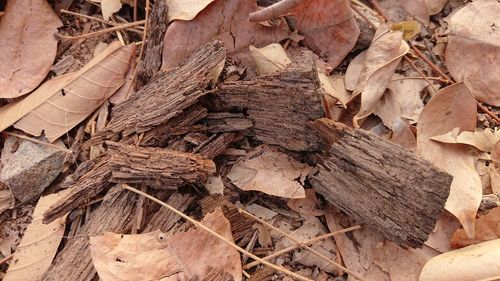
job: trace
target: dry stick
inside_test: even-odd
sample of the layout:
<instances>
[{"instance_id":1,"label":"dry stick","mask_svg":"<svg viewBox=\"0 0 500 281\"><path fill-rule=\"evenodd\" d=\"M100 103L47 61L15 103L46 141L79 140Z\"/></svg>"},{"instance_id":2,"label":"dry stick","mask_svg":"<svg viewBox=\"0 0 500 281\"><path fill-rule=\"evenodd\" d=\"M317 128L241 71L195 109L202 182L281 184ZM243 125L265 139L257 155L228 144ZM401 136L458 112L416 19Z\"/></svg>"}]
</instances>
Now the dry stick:
<instances>
[{"instance_id":1,"label":"dry stick","mask_svg":"<svg viewBox=\"0 0 500 281\"><path fill-rule=\"evenodd\" d=\"M113 26L119 26L119 24L109 21L95 17L86 15L84 14L74 12L63 9L58 10L62 13L63 13L84 18L91 20L92 20L105 24ZM142 35L142 31L134 28L127 28L128 30L133 31Z\"/></svg>"},{"instance_id":2,"label":"dry stick","mask_svg":"<svg viewBox=\"0 0 500 281\"><path fill-rule=\"evenodd\" d=\"M273 253L267 256L262 258L264 260L269 260L280 255L287 253L301 247L303 247L303 245L309 245L330 237L343 233L355 230L361 228L359 227L361 226L358 225L351 227L330 233L319 236L301 243L301 245L294 245ZM244 266L243 269L248 269L255 266L259 264L258 260L253 262L249 263Z\"/></svg>"},{"instance_id":3,"label":"dry stick","mask_svg":"<svg viewBox=\"0 0 500 281\"><path fill-rule=\"evenodd\" d=\"M385 21L388 21L388 17L387 16L379 4L378 1L374 0L371 0L369 1L377 12L378 13L380 14Z\"/></svg>"},{"instance_id":4,"label":"dry stick","mask_svg":"<svg viewBox=\"0 0 500 281\"><path fill-rule=\"evenodd\" d=\"M129 88L125 97L126 100L129 96L131 91L137 78L137 74L145 48L147 37L148 28L149 22L148 24L149 18L149 9L150 1L146 0L145 15L145 21L143 37L141 48L139 55L138 61L137 61Z\"/></svg>"},{"instance_id":5,"label":"dry stick","mask_svg":"<svg viewBox=\"0 0 500 281\"><path fill-rule=\"evenodd\" d=\"M113 27L105 29L90 33L80 35L76 36L65 36L67 35L56 34L56 35L59 39L68 40L74 40L83 39L95 36L101 35L106 33L113 32L119 30L124 29L135 26L145 24L145 20L140 20L142 21L132 22L130 23L117 25Z\"/></svg>"},{"instance_id":6,"label":"dry stick","mask_svg":"<svg viewBox=\"0 0 500 281\"><path fill-rule=\"evenodd\" d=\"M235 244L211 229L192 218L179 211L173 207L152 196L125 184L121 184L121 187L127 190L131 191L147 198L157 203L173 212L194 225L199 229L201 229L209 233L220 240L227 244L231 247L248 256L255 260L259 261L263 264L270 267L275 270L279 271L293 278L306 281L314 281L310 279L297 274L282 267L261 259L253 254L240 247Z\"/></svg>"},{"instance_id":7,"label":"dry stick","mask_svg":"<svg viewBox=\"0 0 500 281\"><path fill-rule=\"evenodd\" d=\"M425 80L426 78L430 80L434 80L442 82L447 82L441 77L431 77L413 76L403 76L405 77L394 78L390 80L390 82L402 80L417 79L421 79Z\"/></svg>"},{"instance_id":8,"label":"dry stick","mask_svg":"<svg viewBox=\"0 0 500 281\"><path fill-rule=\"evenodd\" d=\"M7 262L11 259L13 258L13 254L11 254L5 257L1 260L0 261L0 265L2 265Z\"/></svg>"},{"instance_id":9,"label":"dry stick","mask_svg":"<svg viewBox=\"0 0 500 281\"><path fill-rule=\"evenodd\" d=\"M428 83L432 90L433 90L434 94L438 92L437 88L435 87L427 77L414 63L407 55L404 55L404 59L408 62L417 73L422 76L424 80Z\"/></svg>"},{"instance_id":10,"label":"dry stick","mask_svg":"<svg viewBox=\"0 0 500 281\"><path fill-rule=\"evenodd\" d=\"M377 28L374 23L369 20L364 13L362 13L354 3L355 3L355 1L351 1L350 4L351 8L364 20L375 30L377 30Z\"/></svg>"},{"instance_id":11,"label":"dry stick","mask_svg":"<svg viewBox=\"0 0 500 281\"><path fill-rule=\"evenodd\" d=\"M480 101L475 100L477 105L481 110L492 118L497 124L500 123L500 118L494 114L494 113L490 111L483 105L479 102Z\"/></svg>"},{"instance_id":12,"label":"dry stick","mask_svg":"<svg viewBox=\"0 0 500 281\"><path fill-rule=\"evenodd\" d=\"M15 137L35 143L51 147L65 152L69 152L70 150L58 146L51 143L44 142L36 139L32 138L19 134L11 132L7 132L5 131L0 133L2 133L2 134Z\"/></svg>"},{"instance_id":13,"label":"dry stick","mask_svg":"<svg viewBox=\"0 0 500 281\"><path fill-rule=\"evenodd\" d=\"M265 221L244 210L240 208L239 207L238 211L243 214L261 223L271 229L285 236L286 238L295 243L301 247L303 247L318 257L324 260L338 268L348 273L354 277L359 280L363 280L361 276L345 267L339 264L327 257L317 251L306 245L305 245L300 241L290 236L290 235L283 231L277 228Z\"/></svg>"},{"instance_id":14,"label":"dry stick","mask_svg":"<svg viewBox=\"0 0 500 281\"><path fill-rule=\"evenodd\" d=\"M452 82L452 79L447 75L436 65L431 61L419 50L410 42L409 43L411 44L409 44L411 48L416 54L418 56L423 60L438 74L443 78L447 80L447 84L448 83Z\"/></svg>"},{"instance_id":15,"label":"dry stick","mask_svg":"<svg viewBox=\"0 0 500 281\"><path fill-rule=\"evenodd\" d=\"M133 21L137 21L138 9L138 1L136 0L134 0L133 5L134 3L133 16Z\"/></svg>"}]
</instances>

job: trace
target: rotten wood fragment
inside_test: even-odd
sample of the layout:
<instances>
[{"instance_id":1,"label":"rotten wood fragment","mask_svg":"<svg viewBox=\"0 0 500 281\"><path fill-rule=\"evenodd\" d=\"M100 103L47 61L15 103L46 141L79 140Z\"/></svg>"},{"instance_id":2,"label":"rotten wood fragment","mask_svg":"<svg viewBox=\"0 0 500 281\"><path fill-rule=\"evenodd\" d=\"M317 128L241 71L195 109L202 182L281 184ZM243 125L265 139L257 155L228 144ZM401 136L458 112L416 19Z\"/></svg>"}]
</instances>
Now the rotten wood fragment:
<instances>
[{"instance_id":1,"label":"rotten wood fragment","mask_svg":"<svg viewBox=\"0 0 500 281\"><path fill-rule=\"evenodd\" d=\"M135 193L130 192L119 187L113 187L106 195L102 203L96 210L92 212L87 222L79 230L76 235L69 239L64 248L56 257L51 266L45 274L43 278L44 281L58 281L62 280L81 281L92 281L96 276L96 272L94 268L91 256L89 244L89 237L101 235L105 232L126 233L131 229L137 197Z\"/></svg>"},{"instance_id":2,"label":"rotten wood fragment","mask_svg":"<svg viewBox=\"0 0 500 281\"><path fill-rule=\"evenodd\" d=\"M143 231L145 233L154 231L159 230L165 233L171 232L174 227L181 218L180 216L171 211L166 208L160 208L152 217L146 225ZM170 196L166 202L169 205L180 211L180 212L184 212L188 207L194 200L194 196L190 194L183 194L176 192Z\"/></svg>"},{"instance_id":3,"label":"rotten wood fragment","mask_svg":"<svg viewBox=\"0 0 500 281\"><path fill-rule=\"evenodd\" d=\"M139 184L145 185L157 189L175 189L185 184L204 183L210 175L214 174L216 170L214 162L198 154L180 152L168 149L159 148L141 147L112 142L105 142L108 146L108 153L110 156L109 164L111 168L111 176L110 181L116 183Z\"/></svg>"},{"instance_id":4,"label":"rotten wood fragment","mask_svg":"<svg viewBox=\"0 0 500 281\"><path fill-rule=\"evenodd\" d=\"M245 130L250 128L254 125L251 120L245 117L243 113L237 113L222 112L218 113L209 113L203 121L206 127L205 131L209 132L218 133L236 131L240 131Z\"/></svg>"},{"instance_id":5,"label":"rotten wood fragment","mask_svg":"<svg viewBox=\"0 0 500 281\"><path fill-rule=\"evenodd\" d=\"M74 189L70 193L59 200L46 211L43 216L43 222L47 224L58 218L63 216L106 189L109 185L109 180L111 176L111 170L108 164L109 157L105 155L93 160L89 160L80 165L81 169L77 169L74 175L77 178L72 182L68 183L66 187Z\"/></svg>"},{"instance_id":6,"label":"rotten wood fragment","mask_svg":"<svg viewBox=\"0 0 500 281\"><path fill-rule=\"evenodd\" d=\"M212 159L221 154L231 143L235 141L241 137L238 133L223 133L210 140L210 141L202 144L198 147L195 150L208 159Z\"/></svg>"},{"instance_id":7,"label":"rotten wood fragment","mask_svg":"<svg viewBox=\"0 0 500 281\"><path fill-rule=\"evenodd\" d=\"M339 123L326 119L321 119L309 124L323 137L326 144L326 150L324 154L319 155L320 162L317 166L317 170L309 175L308 179L315 190L324 196L326 200L346 213L359 222L372 227L382 233L386 238L404 246L421 247L428 237L444 209L445 203L448 197L452 176L434 166L433 164L402 148L364 130L351 128Z\"/></svg>"},{"instance_id":8,"label":"rotten wood fragment","mask_svg":"<svg viewBox=\"0 0 500 281\"><path fill-rule=\"evenodd\" d=\"M145 44L144 49L144 55L140 62L137 72L137 89L140 89L143 85L147 84L150 80L161 68L164 36L168 26L168 10L167 1L155 1L151 11L149 21L148 20L147 40L142 44Z\"/></svg>"},{"instance_id":9,"label":"rotten wood fragment","mask_svg":"<svg viewBox=\"0 0 500 281\"><path fill-rule=\"evenodd\" d=\"M204 45L177 67L169 71L161 72L152 78L150 83L143 87L132 95L129 99L115 106L112 112L112 118L105 131L118 135L126 136L136 133L146 132L160 125L165 123L196 103L198 99L207 93L206 89L213 83L216 82L225 62L226 52L220 41L214 41Z\"/></svg>"},{"instance_id":10,"label":"rotten wood fragment","mask_svg":"<svg viewBox=\"0 0 500 281\"><path fill-rule=\"evenodd\" d=\"M265 143L279 145L290 150L299 151L313 151L320 148L320 138L306 126L307 122L323 117L323 109L321 99L321 91L315 64L311 52L306 52L299 62L290 66L279 72L265 76L261 76L249 81L236 81L219 84L215 92L223 106L247 109L248 116L253 122L254 126L251 131L257 139Z\"/></svg>"}]
</instances>

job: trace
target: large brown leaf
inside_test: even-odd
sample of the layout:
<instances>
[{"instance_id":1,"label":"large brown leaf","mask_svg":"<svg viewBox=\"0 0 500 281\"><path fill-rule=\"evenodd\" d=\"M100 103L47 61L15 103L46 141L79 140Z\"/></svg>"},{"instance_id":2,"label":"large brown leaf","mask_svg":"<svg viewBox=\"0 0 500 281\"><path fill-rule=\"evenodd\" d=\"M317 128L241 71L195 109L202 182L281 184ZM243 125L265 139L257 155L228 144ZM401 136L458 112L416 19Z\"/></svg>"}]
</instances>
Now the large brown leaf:
<instances>
[{"instance_id":1,"label":"large brown leaf","mask_svg":"<svg viewBox=\"0 0 500 281\"><path fill-rule=\"evenodd\" d=\"M479 100L492 105L500 106L500 61L500 37L498 17L500 14L500 3L495 0L478 0L469 4L452 14L449 20L448 43L445 54L445 59L448 70L455 80L464 82L475 97Z\"/></svg>"},{"instance_id":2,"label":"large brown leaf","mask_svg":"<svg viewBox=\"0 0 500 281\"><path fill-rule=\"evenodd\" d=\"M54 35L62 23L49 5L46 0L24 0L22 1L8 1L6 7L5 14L0 22L0 48L2 57L0 60L0 98L14 98L30 92L34 89L41 83L48 73L56 56L57 46L57 41Z\"/></svg>"},{"instance_id":3,"label":"large brown leaf","mask_svg":"<svg viewBox=\"0 0 500 281\"><path fill-rule=\"evenodd\" d=\"M7 105L0 109L0 132L16 122L15 127L33 135L37 136L44 132L48 140L52 142L82 121L103 103L124 83L125 75L127 73L135 45L120 47L120 42L116 42L100 53L79 71L67 74L48 81L41 86L34 92L24 99Z\"/></svg>"},{"instance_id":4,"label":"large brown leaf","mask_svg":"<svg viewBox=\"0 0 500 281\"><path fill-rule=\"evenodd\" d=\"M349 0L284 0L257 12L250 14L250 21L261 22L275 19L282 16L293 18L296 23L295 28L300 35L304 36L304 44L321 57L325 58L329 67L333 68L337 67L354 46L358 38L360 31L351 8Z\"/></svg>"},{"instance_id":5,"label":"large brown leaf","mask_svg":"<svg viewBox=\"0 0 500 281\"><path fill-rule=\"evenodd\" d=\"M476 232L473 238L468 238L463 228L456 231L452 238L451 247L456 248L464 247L486 241L495 239L500 238L500 207L496 207L487 214L482 216L476 220Z\"/></svg>"},{"instance_id":6,"label":"large brown leaf","mask_svg":"<svg viewBox=\"0 0 500 281\"><path fill-rule=\"evenodd\" d=\"M474 159L465 145L441 143L431 140L431 137L445 133L457 127L461 130L473 131L476 126L476 116L477 112L474 98L463 83L458 83L440 90L427 104L421 114L417 126L417 151L422 156L454 176L450 189L450 194L446 203L445 208L451 213L456 216L469 236L474 236L474 225L476 213L482 198L482 190L480 178L474 167Z\"/></svg>"},{"instance_id":7,"label":"large brown leaf","mask_svg":"<svg viewBox=\"0 0 500 281\"><path fill-rule=\"evenodd\" d=\"M216 0L210 4L191 21L173 21L165 33L162 64L162 69L170 69L176 66L192 52L205 43L215 38L219 38L230 53L242 51L247 51L250 45L260 48L274 42L278 42L284 39L289 35L284 23L283 25L270 27L249 21L248 14L258 9L254 0Z\"/></svg>"},{"instance_id":8,"label":"large brown leaf","mask_svg":"<svg viewBox=\"0 0 500 281\"><path fill-rule=\"evenodd\" d=\"M360 127L360 122L371 114L382 97L389 83L391 78L403 55L407 53L409 49L408 44L403 39L403 33L400 31L393 31L387 30L387 26L381 26L377 31L371 45L367 51L363 68L360 75L359 80L353 92L352 99L361 94L361 106L359 111L353 119L353 123L356 127Z\"/></svg>"}]
</instances>

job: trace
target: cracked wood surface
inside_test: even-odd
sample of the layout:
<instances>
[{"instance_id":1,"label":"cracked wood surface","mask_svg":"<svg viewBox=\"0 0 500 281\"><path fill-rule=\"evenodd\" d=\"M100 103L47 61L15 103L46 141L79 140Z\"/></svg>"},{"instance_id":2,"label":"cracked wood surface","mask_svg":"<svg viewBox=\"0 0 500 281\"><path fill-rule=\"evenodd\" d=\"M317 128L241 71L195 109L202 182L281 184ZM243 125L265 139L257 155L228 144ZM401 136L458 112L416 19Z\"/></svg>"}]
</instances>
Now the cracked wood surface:
<instances>
[{"instance_id":1,"label":"cracked wood surface","mask_svg":"<svg viewBox=\"0 0 500 281\"><path fill-rule=\"evenodd\" d=\"M382 138L363 130L350 128L342 124L326 119L321 119L310 123L310 126L320 133L326 144L326 152L319 155L320 162L317 166L317 170L308 176L309 181L315 190L326 198L325 199L352 217L359 222L372 227L380 232L387 238L403 246L422 247L443 211L449 192L452 176L434 166L429 162L408 151L397 145L391 143Z\"/></svg>"}]
</instances>

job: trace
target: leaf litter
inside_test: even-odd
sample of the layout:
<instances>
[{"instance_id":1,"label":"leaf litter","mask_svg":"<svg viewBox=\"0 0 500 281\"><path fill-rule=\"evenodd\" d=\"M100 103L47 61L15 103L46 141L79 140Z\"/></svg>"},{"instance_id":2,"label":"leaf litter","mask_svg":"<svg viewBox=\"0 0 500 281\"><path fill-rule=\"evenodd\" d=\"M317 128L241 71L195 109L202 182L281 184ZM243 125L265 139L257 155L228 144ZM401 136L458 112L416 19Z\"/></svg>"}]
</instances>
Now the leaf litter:
<instances>
[{"instance_id":1,"label":"leaf litter","mask_svg":"<svg viewBox=\"0 0 500 281\"><path fill-rule=\"evenodd\" d=\"M496 19L499 4L493 0L478 0L466 3L442 0L400 1L295 0L271 1L211 0L179 1L96 1L95 11L78 4L62 6L77 13L77 17L56 13L47 1L36 0L29 9L21 0L0 7L0 37L14 39L0 41L6 52L0 67L0 131L22 130L41 145L61 138L70 148L65 169L39 200L39 204L57 190L78 186L79 182L103 180L104 186L84 201L89 205L68 207L70 221L64 216L43 228L57 223L50 245L29 242L44 211L37 207L27 232L14 230L15 222L31 218L23 209L34 204L13 202L9 186L1 187L2 205L0 216L2 260L0 277L6 280L53 279L64 252L78 244L77 229L100 224L94 215L97 206L105 206L98 197L109 190L108 165L95 165L96 149L106 157L105 139L137 145L139 156L141 146L157 146L187 153L196 153L213 159L218 171L205 180L178 189L197 198L182 210L201 220L199 209L206 215L201 222L224 238L208 232L195 223L194 228L173 216L156 226L168 212L159 212L148 199L137 199L132 220L120 231L102 232L80 248L92 255L69 268L84 266L98 270L80 280L98 277L103 280L135 280L154 279L247 280L264 273L276 280L334 280L463 280L496 278L499 273L494 250L498 245L498 199L500 188L500 143L498 137L498 106L495 82L499 40ZM217 92L224 83L263 85L255 91L259 95L287 81L314 80L314 90L328 118L378 134L381 138L423 158L454 177L444 209L422 249L404 248L367 226L360 227L338 200L320 196L311 180L321 168L319 158L327 151L290 151L261 141L254 126L268 117L229 103ZM149 131L125 137L106 130L106 122L117 117L116 104L139 95L152 95L167 81L175 86L178 66L189 62L192 53L217 37L229 53L218 82L212 78L187 107L172 109L172 118ZM56 40L57 29L64 23L61 33L87 33L110 26L142 19L147 13L148 25L93 38ZM273 97L258 106L265 109L268 103L282 104L291 119L300 118L305 110L286 99L295 97L296 91L289 88L286 96ZM178 206L185 196L170 196L170 186L161 191L138 183L137 187ZM306 52L314 52L310 76L295 76ZM49 204L61 209L72 196L84 196L91 186ZM137 34L144 33L149 50L137 58L136 43L145 39ZM279 121L290 133L290 141L294 141L297 126L284 119ZM152 79L145 87L136 87L142 71ZM379 153L375 144L361 155L368 160ZM44 255L43 267L30 262L39 255ZM444 53L434 54L435 46L448 44ZM64 230L68 231L68 241L59 246ZM352 187L352 181L342 184L348 194ZM265 129L273 134L282 133L271 126ZM309 250L300 245L314 239ZM393 182L405 173L391 174ZM373 22L373 14L387 23ZM109 47L98 53L97 44ZM318 133L303 124L312 136ZM369 195L352 193L352 198ZM272 258L264 257L285 250ZM207 198L220 195L214 202ZM153 182L145 178L135 182ZM410 204L427 204L418 200Z\"/></svg>"}]
</instances>

